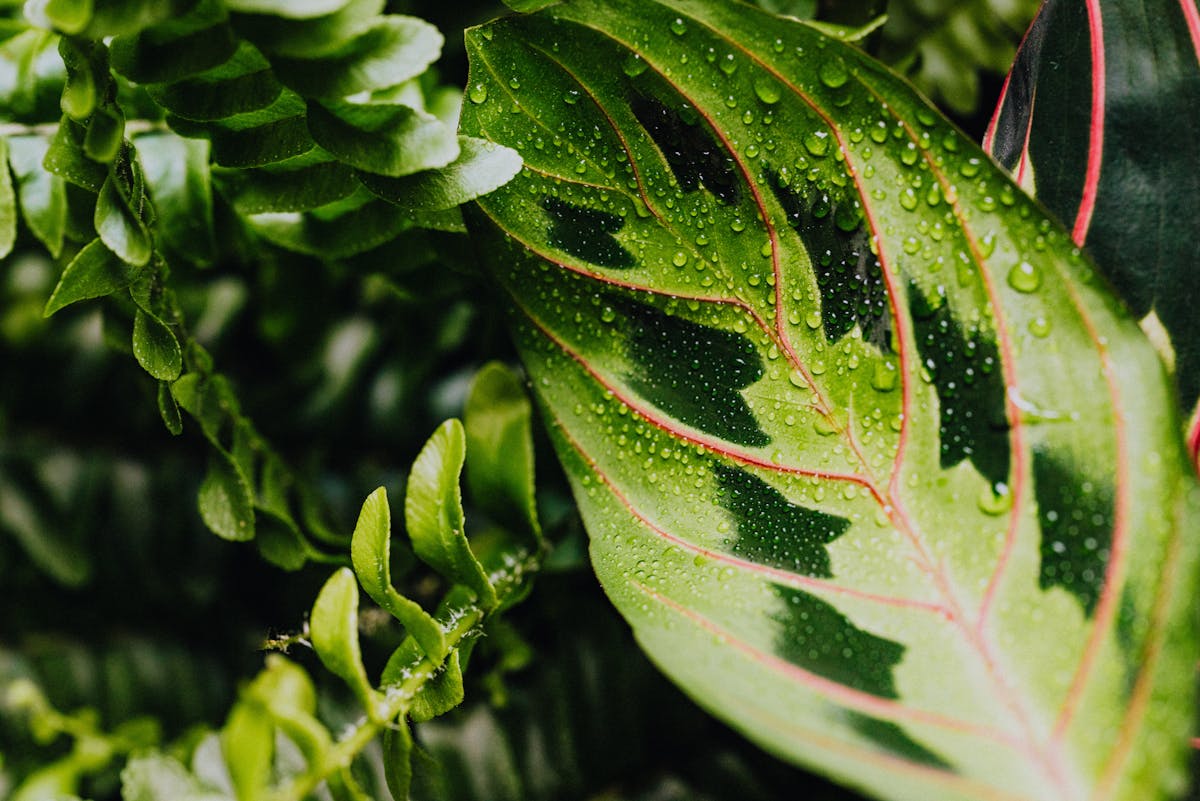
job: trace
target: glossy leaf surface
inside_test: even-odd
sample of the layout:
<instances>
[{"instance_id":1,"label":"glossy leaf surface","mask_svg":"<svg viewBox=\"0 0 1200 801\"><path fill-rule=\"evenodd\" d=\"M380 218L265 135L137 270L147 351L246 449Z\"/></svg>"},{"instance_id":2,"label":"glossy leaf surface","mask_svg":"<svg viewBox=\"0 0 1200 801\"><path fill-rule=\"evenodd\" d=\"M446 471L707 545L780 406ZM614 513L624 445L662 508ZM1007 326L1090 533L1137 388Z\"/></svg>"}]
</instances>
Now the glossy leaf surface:
<instances>
[{"instance_id":1,"label":"glossy leaf surface","mask_svg":"<svg viewBox=\"0 0 1200 801\"><path fill-rule=\"evenodd\" d=\"M727 3L576 0L468 32L471 67L462 131L513 147L525 161L523 173L467 215L499 284L511 299L513 330L588 527L595 569L652 658L703 705L773 751L885 799L1137 799L1170 797L1182 791L1196 645L1189 599L1195 576L1195 490L1179 440L1170 384L1149 344L1062 230L909 86L852 48L802 24Z\"/></svg>"},{"instance_id":2,"label":"glossy leaf surface","mask_svg":"<svg viewBox=\"0 0 1200 801\"><path fill-rule=\"evenodd\" d=\"M352 539L351 552L354 569L363 587L375 602L403 623L404 627L420 645L424 653L439 660L446 654L446 643L439 624L415 602L401 595L392 584L390 568L391 515L385 488L379 487L364 502Z\"/></svg>"},{"instance_id":3,"label":"glossy leaf surface","mask_svg":"<svg viewBox=\"0 0 1200 801\"><path fill-rule=\"evenodd\" d=\"M374 711L374 691L363 667L358 634L358 586L353 572L348 568L341 568L329 578L314 603L310 623L313 647L326 667L345 681L368 710Z\"/></svg>"},{"instance_id":4,"label":"glossy leaf surface","mask_svg":"<svg viewBox=\"0 0 1200 801\"><path fill-rule=\"evenodd\" d=\"M1200 256L1193 231L1200 222L1200 132L1200 10L1194 0L1090 0L1082 3L1048 0L1029 29L1008 78L985 141L985 148L1071 230L1074 241L1088 252L1163 350L1174 367L1182 405L1193 412L1189 441L1192 457L1200 469L1200 298Z\"/></svg>"},{"instance_id":5,"label":"glossy leaf surface","mask_svg":"<svg viewBox=\"0 0 1200 801\"><path fill-rule=\"evenodd\" d=\"M407 486L405 506L406 526L416 554L450 581L470 587L485 610L494 607L497 602L496 593L481 565L472 552L466 536L459 480L466 454L465 434L461 422L451 419L439 426L414 461Z\"/></svg>"}]
</instances>

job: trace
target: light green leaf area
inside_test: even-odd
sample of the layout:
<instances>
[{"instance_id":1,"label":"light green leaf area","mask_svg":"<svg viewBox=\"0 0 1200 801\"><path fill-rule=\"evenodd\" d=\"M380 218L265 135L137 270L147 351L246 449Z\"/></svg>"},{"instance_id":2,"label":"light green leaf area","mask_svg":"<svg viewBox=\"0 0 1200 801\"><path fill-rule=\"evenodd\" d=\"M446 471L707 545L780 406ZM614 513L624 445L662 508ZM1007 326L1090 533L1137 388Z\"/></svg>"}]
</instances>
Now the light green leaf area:
<instances>
[{"instance_id":1,"label":"light green leaf area","mask_svg":"<svg viewBox=\"0 0 1200 801\"><path fill-rule=\"evenodd\" d=\"M505 4L515 11L528 13L540 10L560 1L561 0L504 0Z\"/></svg>"},{"instance_id":2,"label":"light green leaf area","mask_svg":"<svg viewBox=\"0 0 1200 801\"><path fill-rule=\"evenodd\" d=\"M0 258L6 257L11 251L16 241L18 213L16 193L14 189L12 174L9 170L8 163L10 155L9 143L6 138L0 137Z\"/></svg>"},{"instance_id":3,"label":"light green leaf area","mask_svg":"<svg viewBox=\"0 0 1200 801\"><path fill-rule=\"evenodd\" d=\"M1180 442L1170 385L1151 347L1062 229L906 83L852 47L810 26L737 5L696 0L572 0L468 32L471 65L461 131L516 149L526 165L518 177L465 212L498 285L510 298L512 329L589 530L594 568L652 658L698 701L773 752L887 800L1065 801L1172 798L1182 791L1194 703L1196 546L1199 503Z\"/></svg>"},{"instance_id":4,"label":"light green leaf area","mask_svg":"<svg viewBox=\"0 0 1200 801\"><path fill-rule=\"evenodd\" d=\"M321 765L332 744L329 732L316 717L316 691L307 673L300 667L277 654L268 655L266 667L247 688L243 695L243 701L261 707L298 748L309 766Z\"/></svg>"},{"instance_id":5,"label":"light green leaf area","mask_svg":"<svg viewBox=\"0 0 1200 801\"><path fill-rule=\"evenodd\" d=\"M363 92L373 91L397 85L421 74L440 54L443 38L434 26L418 18L399 15L388 15L379 19L375 24L336 50L319 56L280 58L274 60L277 76L286 84L304 96L323 99L340 99Z\"/></svg>"},{"instance_id":6,"label":"light green leaf area","mask_svg":"<svg viewBox=\"0 0 1200 801\"><path fill-rule=\"evenodd\" d=\"M256 13L235 18L236 29L264 51L276 55L303 58L313 58L336 50L372 25L385 6L385 0L351 0L335 12L304 19L282 17L272 13Z\"/></svg>"},{"instance_id":7,"label":"light green leaf area","mask_svg":"<svg viewBox=\"0 0 1200 801\"><path fill-rule=\"evenodd\" d=\"M515 150L482 139L471 137L458 137L458 156L447 166L397 178L362 173L359 178L372 193L403 208L421 212L443 211L477 198L502 186L519 172L522 165L521 158Z\"/></svg>"},{"instance_id":8,"label":"light green leaf area","mask_svg":"<svg viewBox=\"0 0 1200 801\"><path fill-rule=\"evenodd\" d=\"M518 536L526 537L533 547L540 547L542 536L536 508L533 445L531 427L532 412L527 394L518 377L504 365L494 362L484 366L474 378L468 396L464 413L467 457L466 470L467 485L473 499L491 518Z\"/></svg>"},{"instance_id":9,"label":"light green leaf area","mask_svg":"<svg viewBox=\"0 0 1200 801\"><path fill-rule=\"evenodd\" d=\"M324 665L348 684L368 711L373 713L375 693L367 677L362 661L358 635L358 586L353 572L348 568L341 568L328 579L314 603L310 620L310 634L313 646Z\"/></svg>"},{"instance_id":10,"label":"light green leaf area","mask_svg":"<svg viewBox=\"0 0 1200 801\"><path fill-rule=\"evenodd\" d=\"M132 757L121 771L121 797L127 801L227 801L228 797L212 788L207 787L174 757L158 753Z\"/></svg>"},{"instance_id":11,"label":"light green leaf area","mask_svg":"<svg viewBox=\"0 0 1200 801\"><path fill-rule=\"evenodd\" d=\"M98 237L85 245L67 265L46 305L44 313L48 317L67 305L83 300L106 296L130 285L141 271L128 264L107 248Z\"/></svg>"},{"instance_id":12,"label":"light green leaf area","mask_svg":"<svg viewBox=\"0 0 1200 801\"><path fill-rule=\"evenodd\" d=\"M238 801L262 798L272 778L275 749L274 727L271 719L262 714L257 704L240 701L231 710L220 733L220 751L234 794Z\"/></svg>"},{"instance_id":13,"label":"light green leaf area","mask_svg":"<svg viewBox=\"0 0 1200 801\"><path fill-rule=\"evenodd\" d=\"M90 160L84 154L83 144L86 131L83 127L64 115L41 163L48 172L70 183L98 194L106 179L107 171L104 166Z\"/></svg>"},{"instance_id":14,"label":"light green leaf area","mask_svg":"<svg viewBox=\"0 0 1200 801\"><path fill-rule=\"evenodd\" d=\"M189 10L197 0L112 0L81 2L75 1L73 6L90 8L90 17L82 34L88 38L98 39L125 34L134 34L145 28L168 20ZM56 4L64 7L68 3Z\"/></svg>"},{"instance_id":15,"label":"light green leaf area","mask_svg":"<svg viewBox=\"0 0 1200 801\"><path fill-rule=\"evenodd\" d=\"M441 626L420 605L397 592L391 582L390 565L391 516L385 488L379 487L364 502L351 542L351 555L354 569L363 588L372 599L401 622L425 654L435 661L443 658L446 652L446 645Z\"/></svg>"},{"instance_id":16,"label":"light green leaf area","mask_svg":"<svg viewBox=\"0 0 1200 801\"><path fill-rule=\"evenodd\" d=\"M347 5L351 0L227 0L226 5L230 10L243 13L264 14L286 18L306 19L335 13Z\"/></svg>"},{"instance_id":17,"label":"light green leaf area","mask_svg":"<svg viewBox=\"0 0 1200 801\"><path fill-rule=\"evenodd\" d=\"M77 34L83 31L90 20L93 9L93 0L40 0L40 2L27 2L24 11L33 24L40 27L53 28L68 34Z\"/></svg>"},{"instance_id":18,"label":"light green leaf area","mask_svg":"<svg viewBox=\"0 0 1200 801\"><path fill-rule=\"evenodd\" d=\"M452 419L440 425L419 453L411 469L406 492L405 511L406 526L416 554L449 580L470 588L476 595L480 604L485 610L494 608L498 601L495 591L481 565L472 552L466 537L459 479L466 453L465 433L459 421Z\"/></svg>"},{"instance_id":19,"label":"light green leaf area","mask_svg":"<svg viewBox=\"0 0 1200 801\"><path fill-rule=\"evenodd\" d=\"M84 154L96 162L107 164L116 158L124 139L125 121L123 113L118 105L112 104L97 109L88 122L84 143Z\"/></svg>"},{"instance_id":20,"label":"light green leaf area","mask_svg":"<svg viewBox=\"0 0 1200 801\"><path fill-rule=\"evenodd\" d=\"M42 243L53 257L57 258L61 252L66 223L66 195L63 179L43 169L41 165L49 147L49 141L40 136L33 135L8 138L9 163L15 180L15 188L21 215L30 232Z\"/></svg>"},{"instance_id":21,"label":"light green leaf area","mask_svg":"<svg viewBox=\"0 0 1200 801\"><path fill-rule=\"evenodd\" d=\"M459 157L459 144L452 131L434 116L404 105L394 104L315 103L308 104L308 128L316 142L348 165L373 173L396 177L447 165Z\"/></svg>"},{"instance_id":22,"label":"light green leaf area","mask_svg":"<svg viewBox=\"0 0 1200 801\"><path fill-rule=\"evenodd\" d=\"M107 49L101 44L84 39L61 38L58 47L66 73L60 103L63 112L75 120L83 122L95 109L108 79Z\"/></svg>"}]
</instances>

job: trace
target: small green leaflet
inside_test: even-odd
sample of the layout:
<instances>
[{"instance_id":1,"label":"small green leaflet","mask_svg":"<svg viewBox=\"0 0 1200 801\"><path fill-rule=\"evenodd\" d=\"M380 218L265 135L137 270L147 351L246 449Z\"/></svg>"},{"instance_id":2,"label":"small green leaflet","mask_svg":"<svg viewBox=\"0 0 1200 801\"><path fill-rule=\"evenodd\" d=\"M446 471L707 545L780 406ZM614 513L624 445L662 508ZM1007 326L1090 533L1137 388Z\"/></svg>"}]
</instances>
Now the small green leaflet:
<instances>
[{"instance_id":1,"label":"small green leaflet","mask_svg":"<svg viewBox=\"0 0 1200 801\"><path fill-rule=\"evenodd\" d=\"M439 426L414 461L408 483L405 505L406 526L417 555L449 580L471 588L484 611L494 608L498 602L497 595L481 565L474 555L466 538L459 480L466 454L465 434L461 422L452 418Z\"/></svg>"},{"instance_id":2,"label":"small green leaflet","mask_svg":"<svg viewBox=\"0 0 1200 801\"><path fill-rule=\"evenodd\" d=\"M390 573L391 514L385 489L380 486L364 502L352 539L351 552L354 569L363 587L373 600L400 621L431 660L441 660L446 654L445 640L439 623L415 602L401 595L392 584Z\"/></svg>"},{"instance_id":3,"label":"small green leaflet","mask_svg":"<svg viewBox=\"0 0 1200 801\"><path fill-rule=\"evenodd\" d=\"M1181 445L1171 387L1151 347L1062 229L902 79L818 28L716 0L568 0L468 32L470 71L461 131L516 149L525 163L521 175L464 214L511 309L511 326L590 533L593 562L603 584L654 660L699 702L771 750L885 800L1064 801L1173 798L1183 789L1198 643L1190 603L1196 580L1197 491Z\"/></svg>"},{"instance_id":4,"label":"small green leaflet","mask_svg":"<svg viewBox=\"0 0 1200 801\"><path fill-rule=\"evenodd\" d=\"M328 579L314 603L310 624L313 646L324 665L348 684L370 714L375 713L376 695L366 674L362 661L358 635L358 585L353 572L348 568L341 568Z\"/></svg>"}]
</instances>

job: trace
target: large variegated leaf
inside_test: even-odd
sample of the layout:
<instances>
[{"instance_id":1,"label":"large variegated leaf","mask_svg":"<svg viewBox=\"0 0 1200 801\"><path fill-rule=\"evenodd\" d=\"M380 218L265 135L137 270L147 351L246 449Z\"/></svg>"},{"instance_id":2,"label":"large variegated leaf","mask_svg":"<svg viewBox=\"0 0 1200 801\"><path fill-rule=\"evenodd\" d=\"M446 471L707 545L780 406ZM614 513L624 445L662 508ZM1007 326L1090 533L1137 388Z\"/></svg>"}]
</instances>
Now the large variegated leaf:
<instances>
[{"instance_id":1,"label":"large variegated leaf","mask_svg":"<svg viewBox=\"0 0 1200 801\"><path fill-rule=\"evenodd\" d=\"M1063 221L1159 343L1174 366L1183 407L1195 410L1190 424L1189 449L1200 470L1200 282L1200 253L1194 232L1200 221L1200 14L1196 0L1046 0L1026 36L1007 81L984 143L986 148Z\"/></svg>"},{"instance_id":2,"label":"large variegated leaf","mask_svg":"<svg viewBox=\"0 0 1200 801\"><path fill-rule=\"evenodd\" d=\"M1197 640L1189 596L1195 585L1195 497L1169 381L1142 334L1057 224L906 84L855 50L810 28L732 3L689 0L570 0L471 31L465 130L519 150L524 172L468 214L499 285L511 300L513 329L589 530L595 570L651 656L701 703L771 750L885 799L1035 800L1163 799L1182 791Z\"/></svg>"}]
</instances>

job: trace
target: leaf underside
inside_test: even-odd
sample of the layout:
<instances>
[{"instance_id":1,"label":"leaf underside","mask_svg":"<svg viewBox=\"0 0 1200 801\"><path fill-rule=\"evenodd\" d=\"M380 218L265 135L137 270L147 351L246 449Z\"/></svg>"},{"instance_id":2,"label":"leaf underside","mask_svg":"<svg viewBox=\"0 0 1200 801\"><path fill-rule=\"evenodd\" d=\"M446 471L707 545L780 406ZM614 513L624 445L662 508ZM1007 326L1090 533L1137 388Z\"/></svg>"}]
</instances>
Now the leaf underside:
<instances>
[{"instance_id":1,"label":"leaf underside","mask_svg":"<svg viewBox=\"0 0 1200 801\"><path fill-rule=\"evenodd\" d=\"M729 3L574 0L467 32L471 66L462 129L518 150L526 165L516 180L479 202L465 215L498 284L510 297L512 328L589 530L594 568L652 658L703 705L782 756L887 799L1141 799L1174 797L1182 788L1197 642L1187 599L1194 584L1195 553L1181 535L1196 521L1195 490L1179 440L1171 387L1149 345L1070 241L991 161L903 82L861 54L812 28Z\"/></svg>"}]
</instances>

